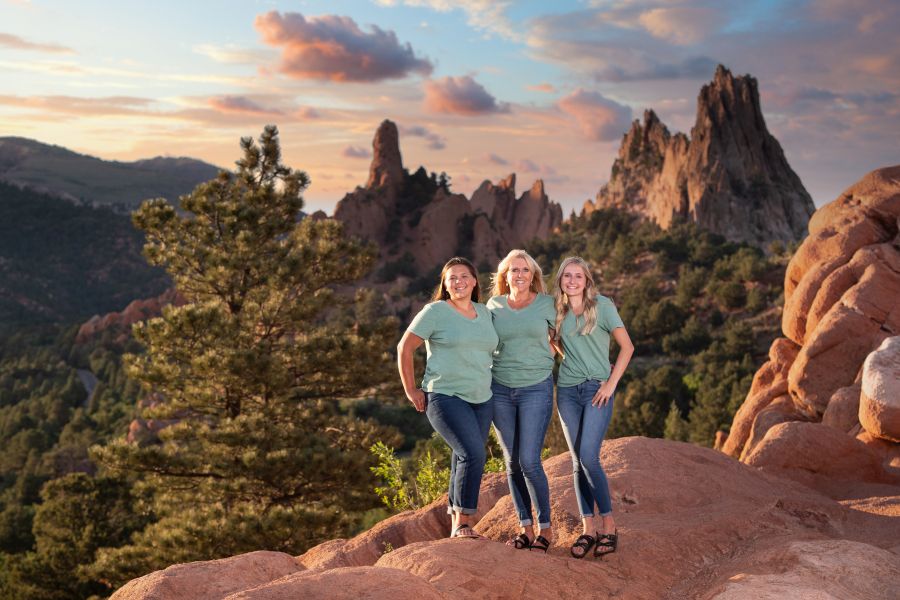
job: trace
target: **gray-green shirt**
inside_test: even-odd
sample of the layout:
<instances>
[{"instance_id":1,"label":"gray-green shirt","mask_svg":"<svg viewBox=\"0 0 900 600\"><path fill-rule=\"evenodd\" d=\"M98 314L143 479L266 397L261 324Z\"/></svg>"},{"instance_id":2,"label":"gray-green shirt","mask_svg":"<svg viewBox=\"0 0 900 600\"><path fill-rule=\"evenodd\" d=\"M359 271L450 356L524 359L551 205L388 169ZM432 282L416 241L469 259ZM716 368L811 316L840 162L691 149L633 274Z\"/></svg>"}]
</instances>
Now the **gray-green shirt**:
<instances>
[{"instance_id":1,"label":"gray-green shirt","mask_svg":"<svg viewBox=\"0 0 900 600\"><path fill-rule=\"evenodd\" d=\"M527 306L518 310L510 309L507 296L496 296L491 298L486 305L493 318L494 327L499 337L499 344L494 354L493 379L506 387L519 388L534 385L543 381L553 372L554 356L548 341L548 328L555 328L556 313L553 298L545 294L540 294Z\"/></svg>"},{"instance_id":2,"label":"gray-green shirt","mask_svg":"<svg viewBox=\"0 0 900 600\"><path fill-rule=\"evenodd\" d=\"M467 319L444 300L427 304L416 316L407 329L424 340L427 354L425 372L422 383L422 390L455 396L471 403L483 403L491 398L491 378L492 356L498 340L490 314L484 304L473 303L476 313L475 319Z\"/></svg>"},{"instance_id":3,"label":"gray-green shirt","mask_svg":"<svg viewBox=\"0 0 900 600\"><path fill-rule=\"evenodd\" d=\"M558 377L558 386L572 387L588 380L608 380L611 371L609 357L610 334L614 328L625 327L615 307L611 300L601 295L597 295L597 325L589 335L582 335L577 331L584 323L583 317L576 318L571 311L566 315L561 327L561 343L565 355L560 366Z\"/></svg>"}]
</instances>

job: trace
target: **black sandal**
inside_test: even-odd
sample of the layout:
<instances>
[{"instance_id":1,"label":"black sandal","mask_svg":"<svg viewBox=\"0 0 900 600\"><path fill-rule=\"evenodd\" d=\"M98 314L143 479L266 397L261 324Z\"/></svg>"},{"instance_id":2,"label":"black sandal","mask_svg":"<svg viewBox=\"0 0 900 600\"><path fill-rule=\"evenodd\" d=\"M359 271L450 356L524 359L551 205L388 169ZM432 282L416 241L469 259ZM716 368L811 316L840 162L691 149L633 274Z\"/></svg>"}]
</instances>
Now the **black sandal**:
<instances>
[{"instance_id":1,"label":"black sandal","mask_svg":"<svg viewBox=\"0 0 900 600\"><path fill-rule=\"evenodd\" d=\"M580 536L572 546L570 550L571 555L576 559L580 559L586 556L590 550L594 547L596 540L593 536L586 534ZM577 548L580 552L575 552Z\"/></svg>"},{"instance_id":2,"label":"black sandal","mask_svg":"<svg viewBox=\"0 0 900 600\"><path fill-rule=\"evenodd\" d=\"M469 524L462 524L455 528L452 532L450 538L483 539L483 536L474 531Z\"/></svg>"},{"instance_id":3,"label":"black sandal","mask_svg":"<svg viewBox=\"0 0 900 600\"><path fill-rule=\"evenodd\" d=\"M507 542L507 546L512 546L516 549L520 550L527 549L531 547L531 541L527 535L523 532L512 538Z\"/></svg>"},{"instance_id":4,"label":"black sandal","mask_svg":"<svg viewBox=\"0 0 900 600\"><path fill-rule=\"evenodd\" d=\"M543 536L538 534L528 549L532 550L536 549L542 551L546 554L550 546L550 541Z\"/></svg>"},{"instance_id":5,"label":"black sandal","mask_svg":"<svg viewBox=\"0 0 900 600\"><path fill-rule=\"evenodd\" d=\"M617 528L614 534L602 534L598 533L596 545L594 549L594 557L601 557L605 555L614 553L617 549ZM609 548L609 550L601 551L601 548Z\"/></svg>"}]
</instances>

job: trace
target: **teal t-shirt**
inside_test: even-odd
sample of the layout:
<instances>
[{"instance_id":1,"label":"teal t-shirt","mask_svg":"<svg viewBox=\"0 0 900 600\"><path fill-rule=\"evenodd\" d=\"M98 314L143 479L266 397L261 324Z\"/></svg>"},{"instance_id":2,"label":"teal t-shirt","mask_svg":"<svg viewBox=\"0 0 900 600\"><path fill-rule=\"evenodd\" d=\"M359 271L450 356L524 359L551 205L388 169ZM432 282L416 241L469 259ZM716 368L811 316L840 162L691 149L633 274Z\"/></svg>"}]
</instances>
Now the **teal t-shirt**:
<instances>
[{"instance_id":1,"label":"teal t-shirt","mask_svg":"<svg viewBox=\"0 0 900 600\"><path fill-rule=\"evenodd\" d=\"M553 298L545 294L538 294L528 306L518 310L510 309L507 296L496 296L491 298L486 305L493 318L493 324L499 338L499 343L494 353L493 379L506 387L519 388L534 385L543 381L551 374L554 364L554 355L548 341L548 328L555 328L556 311Z\"/></svg>"},{"instance_id":2,"label":"teal t-shirt","mask_svg":"<svg viewBox=\"0 0 900 600\"><path fill-rule=\"evenodd\" d=\"M597 295L597 325L589 335L582 335L577 331L584 322L582 316L577 319L571 311L566 315L561 327L561 343L565 356L561 363L558 375L558 385L566 387L578 385L588 380L608 380L611 371L609 357L610 334L614 328L625 327L615 307L611 300L601 295Z\"/></svg>"},{"instance_id":3,"label":"teal t-shirt","mask_svg":"<svg viewBox=\"0 0 900 600\"><path fill-rule=\"evenodd\" d=\"M491 378L492 356L498 340L490 314L484 304L473 303L476 313L475 319L467 319L444 300L427 304L416 316L407 329L424 340L427 352L426 368L422 383L422 390L456 396L470 403L484 403L491 398Z\"/></svg>"}]
</instances>

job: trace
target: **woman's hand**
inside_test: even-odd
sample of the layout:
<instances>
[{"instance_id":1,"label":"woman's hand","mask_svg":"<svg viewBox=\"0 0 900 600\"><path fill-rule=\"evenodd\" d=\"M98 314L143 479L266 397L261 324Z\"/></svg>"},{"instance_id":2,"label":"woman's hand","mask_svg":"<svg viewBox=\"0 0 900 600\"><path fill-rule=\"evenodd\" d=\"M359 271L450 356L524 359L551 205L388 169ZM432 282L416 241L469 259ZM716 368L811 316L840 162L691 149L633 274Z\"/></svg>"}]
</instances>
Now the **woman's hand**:
<instances>
[{"instance_id":1,"label":"woman's hand","mask_svg":"<svg viewBox=\"0 0 900 600\"><path fill-rule=\"evenodd\" d=\"M422 389L416 388L411 392L407 392L407 396L414 406L418 412L424 412L426 405L426 398L424 393Z\"/></svg>"},{"instance_id":2,"label":"woman's hand","mask_svg":"<svg viewBox=\"0 0 900 600\"><path fill-rule=\"evenodd\" d=\"M605 406L615 392L616 385L610 381L604 381L592 399L592 405L599 407Z\"/></svg>"}]
</instances>

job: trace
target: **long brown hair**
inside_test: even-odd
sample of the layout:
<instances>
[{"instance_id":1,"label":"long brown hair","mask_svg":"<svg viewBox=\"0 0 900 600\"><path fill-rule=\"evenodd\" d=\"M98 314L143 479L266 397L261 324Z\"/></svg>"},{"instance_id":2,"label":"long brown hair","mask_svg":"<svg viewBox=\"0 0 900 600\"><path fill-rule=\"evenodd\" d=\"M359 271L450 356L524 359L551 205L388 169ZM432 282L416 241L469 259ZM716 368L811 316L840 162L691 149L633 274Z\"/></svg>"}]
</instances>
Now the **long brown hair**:
<instances>
[{"instance_id":1,"label":"long brown hair","mask_svg":"<svg viewBox=\"0 0 900 600\"><path fill-rule=\"evenodd\" d=\"M468 268L475 281L475 285L472 291L471 298L472 302L479 302L480 298L480 290L477 270L471 261L463 257L453 257L446 263L442 269L440 277L440 282L433 294L432 301L448 300L450 295L445 286L445 279L446 275L451 268L455 266L462 265Z\"/></svg>"},{"instance_id":2,"label":"long brown hair","mask_svg":"<svg viewBox=\"0 0 900 600\"><path fill-rule=\"evenodd\" d=\"M584 323L578 332L582 335L588 335L596 328L597 318L597 306L595 288L595 284L591 270L587 262L580 257L574 256L565 259L559 267L554 286L555 305L557 313L556 324L556 337L560 337L562 324L569 310L568 297L562 288L561 281L564 271L569 265L576 264L583 270L585 277L585 286L583 290L583 311Z\"/></svg>"},{"instance_id":3,"label":"long brown hair","mask_svg":"<svg viewBox=\"0 0 900 600\"><path fill-rule=\"evenodd\" d=\"M525 260L533 276L530 288L534 293L545 293L545 290L542 270L538 264L525 250L519 249L514 249L504 258L499 263L496 274L493 275L493 285L491 293L492 296L497 296L509 294L510 290L506 277L509 271L512 260L520 258Z\"/></svg>"}]
</instances>

